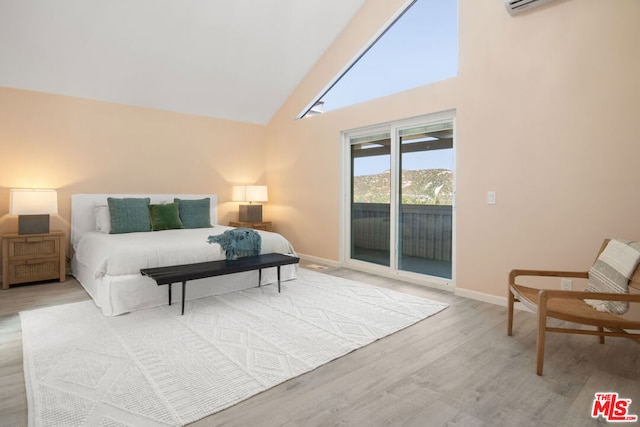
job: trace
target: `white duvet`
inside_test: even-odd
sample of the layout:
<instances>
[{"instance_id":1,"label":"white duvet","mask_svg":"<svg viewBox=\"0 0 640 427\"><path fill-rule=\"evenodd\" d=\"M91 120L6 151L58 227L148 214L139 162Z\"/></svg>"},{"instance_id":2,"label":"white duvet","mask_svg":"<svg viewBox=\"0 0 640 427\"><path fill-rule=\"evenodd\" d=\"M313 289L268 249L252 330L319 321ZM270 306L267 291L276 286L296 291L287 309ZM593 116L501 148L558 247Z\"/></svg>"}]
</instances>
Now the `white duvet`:
<instances>
[{"instance_id":1,"label":"white duvet","mask_svg":"<svg viewBox=\"0 0 640 427\"><path fill-rule=\"evenodd\" d=\"M218 244L209 244L207 240L209 236L221 234L232 227L216 225L212 228L168 230L162 231L119 234L107 234L95 232L85 233L74 249L77 261L93 269L96 280L106 275L115 276L133 274L139 274L140 269L201 262L225 259L225 255ZM295 254L292 245L283 237L277 233L258 231L262 239L261 253L272 253Z\"/></svg>"}]
</instances>

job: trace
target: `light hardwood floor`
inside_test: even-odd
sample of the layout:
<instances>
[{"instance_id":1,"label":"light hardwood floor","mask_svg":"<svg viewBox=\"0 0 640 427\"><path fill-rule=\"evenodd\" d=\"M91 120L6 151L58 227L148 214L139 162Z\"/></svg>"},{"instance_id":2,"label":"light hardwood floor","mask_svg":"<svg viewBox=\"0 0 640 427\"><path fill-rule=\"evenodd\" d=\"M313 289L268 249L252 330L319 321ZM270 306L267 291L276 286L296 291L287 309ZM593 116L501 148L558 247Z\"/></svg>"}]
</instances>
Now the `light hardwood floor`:
<instances>
[{"instance_id":1,"label":"light hardwood floor","mask_svg":"<svg viewBox=\"0 0 640 427\"><path fill-rule=\"evenodd\" d=\"M640 415L640 345L626 339L608 339L605 345L598 344L596 337L548 334L544 377L535 375L535 318L530 312L516 312L513 337L506 337L506 308L456 296L450 293L342 268L330 268L322 272L448 303L449 307L441 313L262 393L221 412L196 422L193 426L387 426L585 426L606 424L602 419L594 420L589 416L595 392L615 391L623 398L632 398L630 413ZM19 311L85 300L89 297L71 276L67 282L16 287L0 292L0 426L27 426L27 407L22 364L22 344Z\"/></svg>"}]
</instances>

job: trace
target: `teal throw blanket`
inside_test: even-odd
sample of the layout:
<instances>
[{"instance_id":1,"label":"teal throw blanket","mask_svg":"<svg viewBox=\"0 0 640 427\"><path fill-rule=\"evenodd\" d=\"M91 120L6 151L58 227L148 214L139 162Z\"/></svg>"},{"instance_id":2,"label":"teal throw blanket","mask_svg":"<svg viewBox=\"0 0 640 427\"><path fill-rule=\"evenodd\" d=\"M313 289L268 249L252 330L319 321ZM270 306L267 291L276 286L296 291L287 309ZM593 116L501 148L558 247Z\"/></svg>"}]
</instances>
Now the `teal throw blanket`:
<instances>
[{"instance_id":1,"label":"teal throw blanket","mask_svg":"<svg viewBox=\"0 0 640 427\"><path fill-rule=\"evenodd\" d=\"M229 230L219 235L207 237L210 244L217 242L226 253L226 259L229 260L235 259L241 257L259 255L261 250L261 235L254 230L246 228L238 228Z\"/></svg>"}]
</instances>

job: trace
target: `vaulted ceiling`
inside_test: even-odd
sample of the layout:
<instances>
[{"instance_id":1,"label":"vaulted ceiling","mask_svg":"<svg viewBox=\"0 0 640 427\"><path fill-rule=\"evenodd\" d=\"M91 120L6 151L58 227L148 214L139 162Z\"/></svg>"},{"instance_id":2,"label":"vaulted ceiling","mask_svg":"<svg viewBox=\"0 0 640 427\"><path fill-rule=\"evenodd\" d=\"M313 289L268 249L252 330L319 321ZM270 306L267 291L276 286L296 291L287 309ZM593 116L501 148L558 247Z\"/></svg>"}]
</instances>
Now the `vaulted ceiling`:
<instances>
[{"instance_id":1,"label":"vaulted ceiling","mask_svg":"<svg viewBox=\"0 0 640 427\"><path fill-rule=\"evenodd\" d=\"M17 88L261 124L266 124L361 7L365 0L16 0L0 0L0 86Z\"/></svg>"}]
</instances>

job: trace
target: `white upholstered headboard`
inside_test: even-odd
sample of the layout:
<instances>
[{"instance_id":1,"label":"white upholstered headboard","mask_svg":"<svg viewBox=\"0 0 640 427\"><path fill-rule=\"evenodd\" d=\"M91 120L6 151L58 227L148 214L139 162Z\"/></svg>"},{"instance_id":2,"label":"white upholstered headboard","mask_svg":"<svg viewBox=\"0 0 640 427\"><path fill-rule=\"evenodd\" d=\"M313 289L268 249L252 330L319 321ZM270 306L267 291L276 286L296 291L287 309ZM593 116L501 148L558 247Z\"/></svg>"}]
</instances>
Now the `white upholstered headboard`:
<instances>
[{"instance_id":1,"label":"white upholstered headboard","mask_svg":"<svg viewBox=\"0 0 640 427\"><path fill-rule=\"evenodd\" d=\"M152 204L167 203L173 202L174 198L178 198L188 200L210 198L211 204L211 225L217 224L218 220L217 211L217 195L205 194L103 194L72 194L71 199L71 243L73 247L84 233L96 230L95 206L107 206L107 197L122 198L130 198L149 197Z\"/></svg>"}]
</instances>

